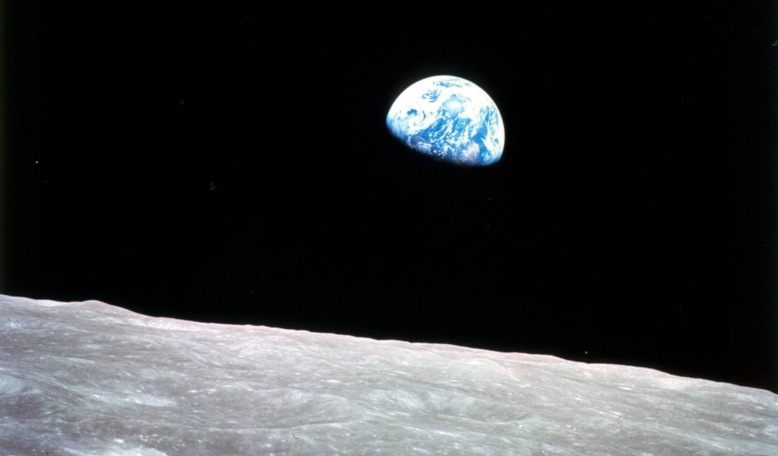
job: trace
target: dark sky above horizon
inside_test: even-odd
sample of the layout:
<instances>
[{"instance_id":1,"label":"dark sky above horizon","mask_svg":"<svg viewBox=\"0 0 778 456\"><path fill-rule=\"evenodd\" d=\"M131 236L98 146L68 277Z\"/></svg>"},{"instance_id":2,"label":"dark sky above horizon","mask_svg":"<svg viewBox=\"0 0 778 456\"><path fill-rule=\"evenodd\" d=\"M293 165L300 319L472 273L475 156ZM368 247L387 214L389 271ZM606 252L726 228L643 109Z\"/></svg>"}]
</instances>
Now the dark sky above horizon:
<instances>
[{"instance_id":1,"label":"dark sky above horizon","mask_svg":"<svg viewBox=\"0 0 778 456\"><path fill-rule=\"evenodd\" d=\"M147 314L208 321L253 324L555 355L581 361L632 364L778 391L778 332L776 328L776 61L778 45L774 11L731 3L690 10L629 6L601 10L530 5L495 14L427 15L411 18L396 11L284 8L274 12L235 7L124 10L115 5L38 5L28 2L5 6L4 284L3 293L59 300L97 299ZM412 82L437 74L452 74L474 81L496 100L506 125L506 148L501 162L488 168L460 168L428 160L394 141L383 123L391 103Z\"/></svg>"}]
</instances>

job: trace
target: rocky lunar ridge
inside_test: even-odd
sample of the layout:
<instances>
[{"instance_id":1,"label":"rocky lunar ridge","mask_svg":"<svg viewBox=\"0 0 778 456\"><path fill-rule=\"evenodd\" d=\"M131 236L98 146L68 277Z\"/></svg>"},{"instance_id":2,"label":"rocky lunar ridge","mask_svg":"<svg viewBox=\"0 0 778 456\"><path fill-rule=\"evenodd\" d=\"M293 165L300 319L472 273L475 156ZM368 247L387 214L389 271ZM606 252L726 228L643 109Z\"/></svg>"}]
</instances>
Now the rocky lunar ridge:
<instances>
[{"instance_id":1,"label":"rocky lunar ridge","mask_svg":"<svg viewBox=\"0 0 778 456\"><path fill-rule=\"evenodd\" d=\"M550 356L484 351L457 346L385 341L257 326L208 324L145 316L96 301L65 303L0 296L0 455L33 455L173 456L178 455L511 455L778 455L778 396L767 391L670 375L644 368L571 362Z\"/></svg>"}]
</instances>

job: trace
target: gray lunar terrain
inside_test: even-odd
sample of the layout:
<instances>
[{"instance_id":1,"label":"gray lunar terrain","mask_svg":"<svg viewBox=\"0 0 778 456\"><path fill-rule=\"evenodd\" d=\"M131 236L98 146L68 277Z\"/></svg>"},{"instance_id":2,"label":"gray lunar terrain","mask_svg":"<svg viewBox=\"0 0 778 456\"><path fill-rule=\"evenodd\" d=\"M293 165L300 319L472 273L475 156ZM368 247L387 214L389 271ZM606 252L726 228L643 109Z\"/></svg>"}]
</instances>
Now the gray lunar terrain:
<instances>
[{"instance_id":1,"label":"gray lunar terrain","mask_svg":"<svg viewBox=\"0 0 778 456\"><path fill-rule=\"evenodd\" d=\"M0 296L0 456L37 455L155 456L202 455L629 455L778 455L778 396L767 391L671 375L645 368L572 362L549 356L495 352L448 345L385 341L258 326L211 324L148 317L97 301L66 303Z\"/></svg>"}]
</instances>

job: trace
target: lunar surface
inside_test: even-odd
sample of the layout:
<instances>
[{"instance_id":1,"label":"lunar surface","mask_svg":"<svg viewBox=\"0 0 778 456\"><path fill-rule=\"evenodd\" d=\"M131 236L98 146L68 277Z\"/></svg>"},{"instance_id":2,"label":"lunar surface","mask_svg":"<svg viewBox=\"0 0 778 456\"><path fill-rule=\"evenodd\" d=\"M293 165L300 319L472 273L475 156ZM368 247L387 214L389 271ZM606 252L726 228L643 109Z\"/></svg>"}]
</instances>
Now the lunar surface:
<instances>
[{"instance_id":1,"label":"lunar surface","mask_svg":"<svg viewBox=\"0 0 778 456\"><path fill-rule=\"evenodd\" d=\"M643 455L751 455L774 456L778 454L778 396L767 391L671 375L645 368L577 363L550 356L485 351L457 346L386 341L258 326L211 324L148 317L97 301L65 303L0 296L0 455L96 456L253 455Z\"/></svg>"}]
</instances>

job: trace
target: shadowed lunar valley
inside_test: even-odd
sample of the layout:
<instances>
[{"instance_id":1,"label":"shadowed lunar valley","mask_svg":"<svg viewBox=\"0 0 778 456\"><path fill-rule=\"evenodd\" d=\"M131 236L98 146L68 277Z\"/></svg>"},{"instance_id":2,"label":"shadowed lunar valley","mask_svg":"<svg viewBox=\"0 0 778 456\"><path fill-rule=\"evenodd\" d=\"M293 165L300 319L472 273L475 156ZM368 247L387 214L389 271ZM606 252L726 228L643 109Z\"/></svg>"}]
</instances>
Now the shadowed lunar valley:
<instances>
[{"instance_id":1,"label":"shadowed lunar valley","mask_svg":"<svg viewBox=\"0 0 778 456\"><path fill-rule=\"evenodd\" d=\"M457 346L370 339L259 326L215 324L149 317L97 301L67 303L0 296L0 454L7 456L47 455L51 456L308 455L759 455L778 455L778 396L768 391L670 375L655 370L626 366L572 362L551 356L487 351Z\"/></svg>"}]
</instances>

